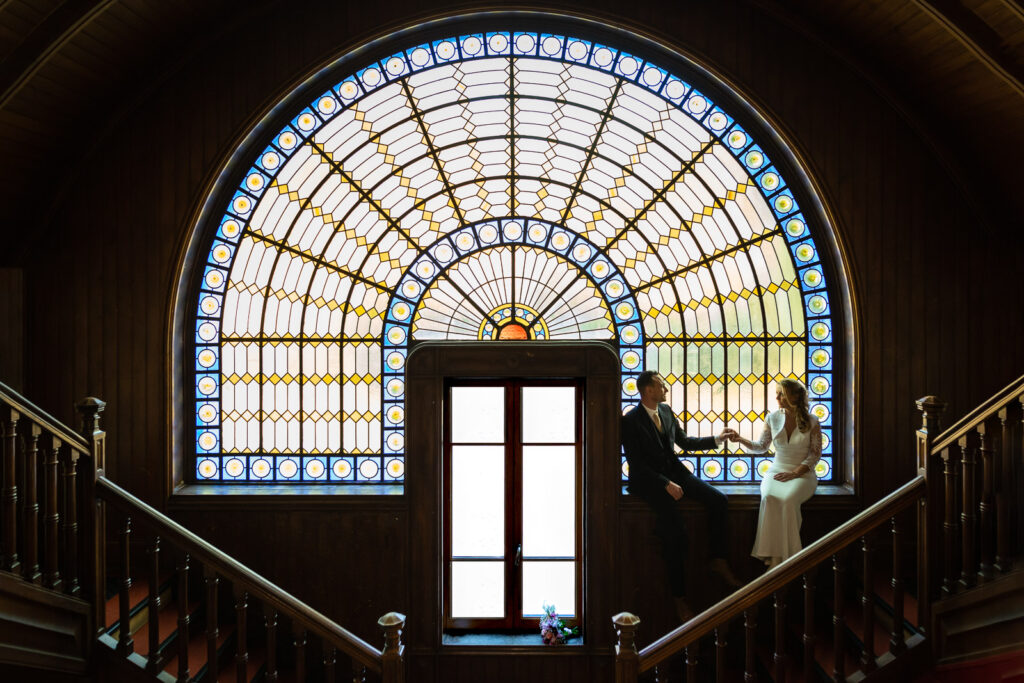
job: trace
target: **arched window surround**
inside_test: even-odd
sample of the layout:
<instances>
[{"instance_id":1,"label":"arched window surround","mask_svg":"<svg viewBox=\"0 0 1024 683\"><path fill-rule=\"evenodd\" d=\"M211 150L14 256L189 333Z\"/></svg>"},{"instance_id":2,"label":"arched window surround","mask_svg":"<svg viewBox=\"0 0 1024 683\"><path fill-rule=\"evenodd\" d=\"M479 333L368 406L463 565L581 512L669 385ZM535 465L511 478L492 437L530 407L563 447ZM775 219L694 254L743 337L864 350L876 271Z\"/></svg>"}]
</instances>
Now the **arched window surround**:
<instances>
[{"instance_id":1,"label":"arched window surround","mask_svg":"<svg viewBox=\"0 0 1024 683\"><path fill-rule=\"evenodd\" d=\"M767 118L721 79L699 65L698 61L637 35L611 29L584 20L540 14L491 14L439 21L397 32L331 62L281 99L250 132L224 168L196 220L181 271L171 343L171 347L183 348L181 354L174 354L174 412L181 417L173 426L174 480L192 482L190 457L194 455L194 432L191 428L189 384L194 385L194 346L189 341L198 294L197 277L214 242L217 226L249 167L247 160L258 156L302 106L340 81L340 75L356 72L362 66L395 53L396 49L423 44L446 37L498 29L536 31L542 25L545 31L616 46L673 73L682 73L712 102L721 102L730 113L736 113L787 184L812 229L824 277L829 285L828 305L835 331L831 336L832 360L833 441L835 445L837 483L852 476L853 373L853 316L847 284L838 243L825 209L801 165ZM622 398L627 404L632 397L625 391Z\"/></svg>"}]
</instances>

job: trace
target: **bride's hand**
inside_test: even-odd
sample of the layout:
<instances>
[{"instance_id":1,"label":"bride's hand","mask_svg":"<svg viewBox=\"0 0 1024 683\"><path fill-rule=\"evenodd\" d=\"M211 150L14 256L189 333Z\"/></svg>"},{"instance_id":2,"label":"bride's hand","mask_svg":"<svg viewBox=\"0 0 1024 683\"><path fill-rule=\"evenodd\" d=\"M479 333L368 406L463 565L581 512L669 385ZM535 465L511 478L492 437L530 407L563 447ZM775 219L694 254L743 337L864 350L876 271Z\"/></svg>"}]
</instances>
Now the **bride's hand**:
<instances>
[{"instance_id":1,"label":"bride's hand","mask_svg":"<svg viewBox=\"0 0 1024 683\"><path fill-rule=\"evenodd\" d=\"M774 475L774 479L778 481L788 481L799 477L799 475L794 472L789 471L787 472L780 472Z\"/></svg>"}]
</instances>

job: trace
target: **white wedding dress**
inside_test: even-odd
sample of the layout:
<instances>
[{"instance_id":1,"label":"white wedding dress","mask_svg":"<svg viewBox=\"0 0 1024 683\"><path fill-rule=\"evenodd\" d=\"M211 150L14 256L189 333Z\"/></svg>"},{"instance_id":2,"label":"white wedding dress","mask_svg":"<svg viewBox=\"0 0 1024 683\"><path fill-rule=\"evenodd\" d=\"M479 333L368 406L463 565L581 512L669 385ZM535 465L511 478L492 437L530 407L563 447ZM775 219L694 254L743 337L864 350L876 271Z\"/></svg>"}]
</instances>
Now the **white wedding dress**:
<instances>
[{"instance_id":1,"label":"white wedding dress","mask_svg":"<svg viewBox=\"0 0 1024 683\"><path fill-rule=\"evenodd\" d=\"M785 428L785 411L777 410L767 416L760 439L744 450L754 453L765 453L770 445L774 447L776 456L761 482L761 499L756 537L751 554L772 566L792 556L802 548L799 532L802 520L800 505L814 494L817 484L814 467L821 456L822 443L820 426L812 414L808 432L801 432L795 425L788 439ZM787 482L774 479L775 473L791 471L802 464L809 468L808 472Z\"/></svg>"}]
</instances>

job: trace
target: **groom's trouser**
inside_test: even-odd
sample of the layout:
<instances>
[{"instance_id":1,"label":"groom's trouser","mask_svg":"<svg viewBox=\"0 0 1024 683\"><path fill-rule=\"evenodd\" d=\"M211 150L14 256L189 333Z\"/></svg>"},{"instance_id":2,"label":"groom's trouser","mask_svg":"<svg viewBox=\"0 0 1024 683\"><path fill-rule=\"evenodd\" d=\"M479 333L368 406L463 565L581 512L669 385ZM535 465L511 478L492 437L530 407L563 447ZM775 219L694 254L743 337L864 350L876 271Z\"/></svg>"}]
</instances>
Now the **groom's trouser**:
<instances>
[{"instance_id":1,"label":"groom's trouser","mask_svg":"<svg viewBox=\"0 0 1024 683\"><path fill-rule=\"evenodd\" d=\"M680 503L674 500L667 492L659 491L644 498L654 511L656 516L655 533L661 539L662 552L667 568L672 594L677 597L686 595L685 578L685 563L687 555L688 540L683 512L680 508ZM727 554L727 497L711 485L688 473L675 481L680 485L684 493L683 501L695 501L704 506L708 519L708 542L710 558L725 558Z\"/></svg>"}]
</instances>

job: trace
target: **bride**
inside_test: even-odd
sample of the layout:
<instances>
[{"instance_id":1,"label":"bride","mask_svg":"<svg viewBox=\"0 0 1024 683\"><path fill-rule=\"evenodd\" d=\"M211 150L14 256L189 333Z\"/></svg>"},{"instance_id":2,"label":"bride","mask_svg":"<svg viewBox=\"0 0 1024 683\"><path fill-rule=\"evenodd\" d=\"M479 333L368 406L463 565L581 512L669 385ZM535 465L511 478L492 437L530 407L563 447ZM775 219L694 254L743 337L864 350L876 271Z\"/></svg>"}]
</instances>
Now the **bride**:
<instances>
[{"instance_id":1,"label":"bride","mask_svg":"<svg viewBox=\"0 0 1024 683\"><path fill-rule=\"evenodd\" d=\"M820 427L816 418L809 414L806 388L799 382L791 379L785 379L780 382L776 393L779 409L766 417L761 437L756 443L740 437L734 437L748 453L765 453L770 445L774 446L775 458L761 481L761 499L756 537L751 555L764 561L769 569L798 552L802 548L799 532L802 520L800 505L814 494L817 484L814 466L821 456L822 440Z\"/></svg>"}]
</instances>

